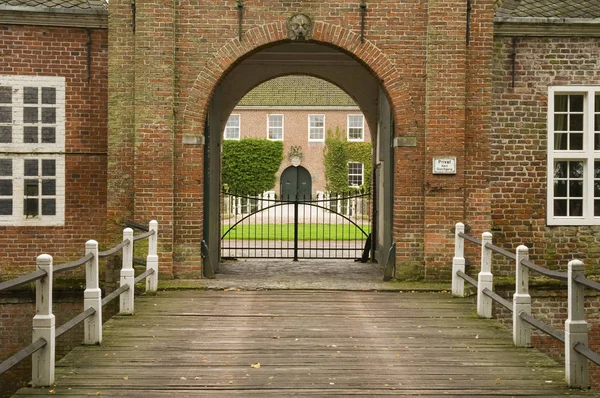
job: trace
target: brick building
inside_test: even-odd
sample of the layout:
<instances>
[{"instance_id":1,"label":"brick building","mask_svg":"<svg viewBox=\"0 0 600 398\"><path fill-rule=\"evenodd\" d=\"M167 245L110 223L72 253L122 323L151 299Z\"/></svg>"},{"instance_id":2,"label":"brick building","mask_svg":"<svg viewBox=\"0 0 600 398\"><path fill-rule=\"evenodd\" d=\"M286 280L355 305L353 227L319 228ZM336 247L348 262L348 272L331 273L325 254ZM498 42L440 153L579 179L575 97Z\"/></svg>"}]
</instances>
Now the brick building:
<instances>
[{"instance_id":1,"label":"brick building","mask_svg":"<svg viewBox=\"0 0 600 398\"><path fill-rule=\"evenodd\" d=\"M380 262L393 261L398 278L448 279L453 246L451 228L456 221L466 222L474 235L492 229L497 244L508 249L526 241L532 248L532 259L558 270L575 256L582 256L591 271L597 270L600 211L598 185L598 64L600 2L539 0L419 0L399 2L342 0L318 2L236 1L133 2L129 0L111 0L107 11L103 1L10 1L0 6L3 49L0 134L2 150L0 185L0 258L7 276L31 271L35 254L48 251L60 261L80 255L83 242L92 236L109 243L125 219L144 223L155 217L161 225L161 271L163 277L202 276L201 241L207 241L212 258L218 258L218 195L222 134L228 118L241 98L260 83L285 75L309 75L329 81L344 90L359 106L374 146L376 259ZM396 258L386 259L391 242L396 242ZM449 165L435 170L434 164Z\"/></svg>"},{"instance_id":2,"label":"brick building","mask_svg":"<svg viewBox=\"0 0 600 398\"><path fill-rule=\"evenodd\" d=\"M301 164L311 176L313 193L326 190L325 168L323 158L326 137L328 132L334 135L338 131L341 138L351 142L371 142L371 135L360 109L352 99L338 87L325 81L308 76L285 76L268 81L256 87L246 94L234 108L226 123L224 134L224 140L234 140L246 138L254 138L284 141L284 158L276 176L275 193L280 194L280 176L290 167L295 167L290 159L292 147L300 148L303 160ZM348 174L349 186L360 187L365 182L364 173L365 165L354 158L348 165Z\"/></svg>"}]
</instances>

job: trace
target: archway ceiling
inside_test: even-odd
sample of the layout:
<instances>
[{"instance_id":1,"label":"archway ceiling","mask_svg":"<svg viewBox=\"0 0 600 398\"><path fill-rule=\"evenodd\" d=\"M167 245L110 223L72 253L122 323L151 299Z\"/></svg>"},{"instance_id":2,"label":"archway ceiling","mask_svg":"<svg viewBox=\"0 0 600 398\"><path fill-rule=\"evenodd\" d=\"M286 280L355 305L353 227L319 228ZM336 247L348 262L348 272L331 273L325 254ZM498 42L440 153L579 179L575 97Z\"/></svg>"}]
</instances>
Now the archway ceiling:
<instances>
[{"instance_id":1,"label":"archway ceiling","mask_svg":"<svg viewBox=\"0 0 600 398\"><path fill-rule=\"evenodd\" d=\"M219 87L219 94L222 119L220 124L224 128L228 116L242 97L253 88L263 82L279 76L294 74L304 74L314 76L332 82L347 92L358 104L366 119L372 134L376 133L379 94L380 84L367 68L349 55L331 47L312 43L285 43L266 48L246 58L231 70L225 77Z\"/></svg>"}]
</instances>

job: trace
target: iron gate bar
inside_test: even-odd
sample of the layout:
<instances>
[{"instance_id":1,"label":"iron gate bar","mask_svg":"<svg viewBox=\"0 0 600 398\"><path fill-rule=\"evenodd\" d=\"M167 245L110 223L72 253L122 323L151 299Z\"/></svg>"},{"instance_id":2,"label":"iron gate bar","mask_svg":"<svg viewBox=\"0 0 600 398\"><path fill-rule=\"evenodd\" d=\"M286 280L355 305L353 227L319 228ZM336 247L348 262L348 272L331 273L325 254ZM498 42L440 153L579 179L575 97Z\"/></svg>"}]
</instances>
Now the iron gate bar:
<instances>
[{"instance_id":1,"label":"iron gate bar","mask_svg":"<svg viewBox=\"0 0 600 398\"><path fill-rule=\"evenodd\" d=\"M358 218L364 219L363 225L370 225L372 212L370 198L370 193L353 194L345 193L307 199L285 200L274 198L274 193L258 195L243 195L235 193L223 192L223 210L221 243L222 257L252 257L256 258L275 257L284 257L296 259L302 258L362 258L363 244L357 245L358 241L367 238L369 234L358 222ZM232 231L238 231L232 239ZM245 227L236 230L241 224Z\"/></svg>"}]
</instances>

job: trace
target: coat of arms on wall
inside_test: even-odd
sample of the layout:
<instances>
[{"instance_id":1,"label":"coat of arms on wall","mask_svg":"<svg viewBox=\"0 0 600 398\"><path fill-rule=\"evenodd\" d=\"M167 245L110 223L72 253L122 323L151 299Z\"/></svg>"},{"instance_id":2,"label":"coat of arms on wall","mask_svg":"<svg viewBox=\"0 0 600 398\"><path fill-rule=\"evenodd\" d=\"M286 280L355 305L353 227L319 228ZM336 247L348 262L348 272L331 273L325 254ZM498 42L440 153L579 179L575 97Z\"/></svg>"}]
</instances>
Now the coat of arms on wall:
<instances>
[{"instance_id":1,"label":"coat of arms on wall","mask_svg":"<svg viewBox=\"0 0 600 398\"><path fill-rule=\"evenodd\" d=\"M296 41L305 40L310 40L312 37L312 22L310 18L304 14L294 14L288 22L288 35L289 39Z\"/></svg>"}]
</instances>

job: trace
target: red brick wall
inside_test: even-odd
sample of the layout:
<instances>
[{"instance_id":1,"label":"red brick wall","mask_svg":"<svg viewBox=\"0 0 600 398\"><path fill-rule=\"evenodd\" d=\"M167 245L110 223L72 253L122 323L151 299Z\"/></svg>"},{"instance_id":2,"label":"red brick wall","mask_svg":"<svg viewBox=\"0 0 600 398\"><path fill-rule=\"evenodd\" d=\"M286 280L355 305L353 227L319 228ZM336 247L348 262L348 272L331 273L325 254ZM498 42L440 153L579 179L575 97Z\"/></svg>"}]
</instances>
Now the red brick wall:
<instances>
[{"instance_id":1,"label":"red brick wall","mask_svg":"<svg viewBox=\"0 0 600 398\"><path fill-rule=\"evenodd\" d=\"M516 45L515 84L512 88L512 37L500 38L494 41L494 65L491 152L492 233L497 244L511 251L522 243L531 243L530 260L552 269L566 270L568 261L580 257L587 266L587 273L599 271L594 265L600 260L596 227L546 226L547 170L547 116L548 87L556 85L599 85L600 81L598 70L600 66L600 38L519 38ZM498 262L496 274L513 274L513 264L509 262Z\"/></svg>"},{"instance_id":2,"label":"red brick wall","mask_svg":"<svg viewBox=\"0 0 600 398\"><path fill-rule=\"evenodd\" d=\"M35 257L43 252L54 256L55 263L83 255L85 241L93 238L103 243L106 219L107 177L107 65L108 61L107 30L91 29L91 78L88 83L87 29L5 25L0 27L0 46L2 50L2 62L0 66L0 75L11 75L63 76L66 80L66 131L65 150L66 178L65 225L58 227L0 227L0 262L2 266L2 279L23 274L35 269Z\"/></svg>"},{"instance_id":3,"label":"red brick wall","mask_svg":"<svg viewBox=\"0 0 600 398\"><path fill-rule=\"evenodd\" d=\"M277 180L274 189L279 194L279 177L284 170L291 165L288 159L289 150L293 146L300 146L303 150L304 159L302 165L310 172L312 179L312 188L313 194L317 191L324 191L326 182L323 156L324 142L308 142L308 114L325 114L325 135L329 129L334 132L338 126L342 134L346 137L347 115L361 114L360 110L316 110L312 111L283 109L263 110L236 109L231 113L240 115L241 124L240 129L240 138L256 138L263 139L267 138L267 114L284 114L284 159L277 173ZM366 120L364 126L364 142L371 142L371 136Z\"/></svg>"},{"instance_id":4,"label":"red brick wall","mask_svg":"<svg viewBox=\"0 0 600 398\"><path fill-rule=\"evenodd\" d=\"M162 271L182 276L199 269L198 247L202 238L203 178L203 147L182 145L183 135L203 135L208 106L217 85L237 63L263 46L287 41L286 22L294 13L306 13L314 22L313 39L352 54L379 78L392 105L397 136L416 137L418 146L395 150L394 240L398 242L398 269L415 268L412 276L438 279L447 277L447 265L452 242L451 226L457 221L468 218L481 229L487 222L490 207L486 204L486 173L477 168L485 163L490 91L489 86L493 5L491 0L474 0L471 36L473 49L469 50L466 41L467 12L465 1L442 1L368 2L364 43L360 39L360 7L356 1L341 0L318 4L301 1L279 2L256 0L245 2L242 41L238 40L238 13L234 3L197 2L181 1L174 10L172 2L158 0L137 4L135 20L135 45L131 41L131 15L128 0L111 1L111 25L117 46L110 54L119 61L111 75L111 81L125 83L118 67L127 72L135 69L135 123L130 123L124 115L132 102L131 90L121 90L111 97L111 140L136 138L135 159L141 161L135 172L135 219L157 217L164 232ZM459 172L453 176L431 176L432 156L457 156ZM117 161L114 171L110 169L112 186L127 187L132 178L115 173L127 169L122 161ZM109 199L109 219L118 219L122 199L131 203L124 193ZM473 145L469 157L465 157L466 136ZM471 206L464 205L466 195L475 203ZM124 143L115 153L128 152ZM135 66L130 55L135 53Z\"/></svg>"}]
</instances>

